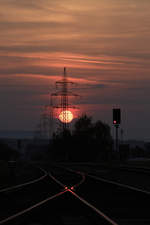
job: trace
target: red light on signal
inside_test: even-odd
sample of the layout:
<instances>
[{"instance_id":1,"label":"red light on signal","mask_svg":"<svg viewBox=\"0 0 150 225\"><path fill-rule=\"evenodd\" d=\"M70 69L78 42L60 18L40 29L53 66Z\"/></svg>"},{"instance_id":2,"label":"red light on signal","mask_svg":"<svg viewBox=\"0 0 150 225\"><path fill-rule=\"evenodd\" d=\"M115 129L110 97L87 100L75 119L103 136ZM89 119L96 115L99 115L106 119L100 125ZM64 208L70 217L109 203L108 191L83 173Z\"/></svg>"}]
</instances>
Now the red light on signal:
<instances>
[{"instance_id":1,"label":"red light on signal","mask_svg":"<svg viewBox=\"0 0 150 225\"><path fill-rule=\"evenodd\" d=\"M71 190L74 190L74 187L71 187Z\"/></svg>"},{"instance_id":2,"label":"red light on signal","mask_svg":"<svg viewBox=\"0 0 150 225\"><path fill-rule=\"evenodd\" d=\"M65 187L65 190L68 190L68 187Z\"/></svg>"},{"instance_id":3,"label":"red light on signal","mask_svg":"<svg viewBox=\"0 0 150 225\"><path fill-rule=\"evenodd\" d=\"M113 122L115 125L117 123L115 119Z\"/></svg>"}]
</instances>

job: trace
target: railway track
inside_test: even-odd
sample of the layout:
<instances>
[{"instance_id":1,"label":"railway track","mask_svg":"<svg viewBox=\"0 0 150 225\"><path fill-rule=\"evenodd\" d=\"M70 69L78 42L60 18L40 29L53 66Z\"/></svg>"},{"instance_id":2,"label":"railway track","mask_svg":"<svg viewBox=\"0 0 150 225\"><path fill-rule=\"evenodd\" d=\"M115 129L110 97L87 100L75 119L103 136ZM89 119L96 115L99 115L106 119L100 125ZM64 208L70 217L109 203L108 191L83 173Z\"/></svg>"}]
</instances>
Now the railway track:
<instances>
[{"instance_id":1,"label":"railway track","mask_svg":"<svg viewBox=\"0 0 150 225\"><path fill-rule=\"evenodd\" d=\"M55 195L59 192L59 188L49 179L48 174L44 169L43 171L43 175L38 178L26 183L7 188L3 189L1 189L0 196L0 220L2 221L7 218L17 214L24 211L29 208L32 208L32 206L36 205L40 202L51 196L50 195L51 192L51 195Z\"/></svg>"},{"instance_id":2,"label":"railway track","mask_svg":"<svg viewBox=\"0 0 150 225\"><path fill-rule=\"evenodd\" d=\"M11 215L4 218L0 220L0 224L19 224L24 225L36 223L45 224L54 224L65 225L69 224L69 225L73 224L80 225L90 225L105 224L109 224L118 225L114 221L102 212L80 196L73 191L81 186L85 182L85 178L84 174L78 173L68 177L68 173L63 171L65 179L62 180L67 183L64 184L59 180L51 174L49 172L49 180L54 182L53 185L56 186L56 185L60 187L60 189L56 194L52 194L48 197L41 201ZM62 169L61 172L62 175Z\"/></svg>"},{"instance_id":3,"label":"railway track","mask_svg":"<svg viewBox=\"0 0 150 225\"><path fill-rule=\"evenodd\" d=\"M127 185L117 182L111 181L108 179L104 179L96 175L86 173L86 179L82 186L77 191L78 194L84 198L87 199L94 205L98 208L102 209L103 212L119 224L132 224L130 225L137 224L141 225L146 224L150 224L150 211L149 207L150 199L150 192L139 188L135 188L134 186ZM69 169L70 172L79 172L79 171Z\"/></svg>"},{"instance_id":4,"label":"railway track","mask_svg":"<svg viewBox=\"0 0 150 225\"><path fill-rule=\"evenodd\" d=\"M82 165L75 165L71 166L72 169L77 170L77 169L80 170L86 174L88 173L89 174L95 176L100 177L103 179L122 184L131 186L136 189L136 188L147 192L150 192L150 168L137 167L121 166L116 166L110 167L106 165L92 165L90 164L83 167ZM66 166L64 165L63 165L64 167Z\"/></svg>"},{"instance_id":5,"label":"railway track","mask_svg":"<svg viewBox=\"0 0 150 225\"><path fill-rule=\"evenodd\" d=\"M40 168L39 168L43 173L43 175L38 178L34 179L30 181L26 182L16 185L3 188L0 189L0 193L2 193L10 191L15 191L17 189L24 187L28 185L33 184L40 181L44 179L48 174L44 169Z\"/></svg>"},{"instance_id":6,"label":"railway track","mask_svg":"<svg viewBox=\"0 0 150 225\"><path fill-rule=\"evenodd\" d=\"M43 188L41 192L41 196L39 199L39 191L38 194L38 200L35 202L30 202L30 206L18 211L0 220L0 224L23 225L46 225L50 224L57 225L88 225L109 224L118 225L116 224L125 225L137 225L150 224L150 212L149 207L145 206L150 203L150 193L133 187L129 185L128 186L120 183L104 179L97 175L89 174L76 169L72 170L64 167L54 166L50 166L45 173L47 176L40 181L43 185ZM22 186L20 189L33 186L31 184ZM34 189L31 190L31 195L33 195ZM15 193L19 193L17 187ZM38 188L38 180L36 184ZM47 182L43 184L43 182Z\"/></svg>"}]
</instances>

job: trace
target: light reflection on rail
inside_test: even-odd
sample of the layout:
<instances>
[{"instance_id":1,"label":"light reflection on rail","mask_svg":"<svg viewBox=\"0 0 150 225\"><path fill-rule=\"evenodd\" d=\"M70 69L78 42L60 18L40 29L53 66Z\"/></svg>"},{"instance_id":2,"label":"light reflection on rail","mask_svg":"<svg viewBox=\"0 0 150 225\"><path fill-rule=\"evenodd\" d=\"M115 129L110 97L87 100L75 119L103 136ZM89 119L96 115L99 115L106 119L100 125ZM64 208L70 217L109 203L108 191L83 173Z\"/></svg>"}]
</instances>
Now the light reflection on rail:
<instances>
[{"instance_id":1,"label":"light reflection on rail","mask_svg":"<svg viewBox=\"0 0 150 225\"><path fill-rule=\"evenodd\" d=\"M54 181L60 185L64 187L64 189L72 194L78 199L94 211L99 215L102 217L108 222L112 225L118 225L118 224L106 215L101 211L87 201L75 193L73 190L80 185L85 181L85 176L83 172L75 171L74 171L70 169L66 169L71 171L73 172L81 175L82 177L81 181L70 188L69 188L65 185L62 183L57 179L53 176L49 174Z\"/></svg>"},{"instance_id":2,"label":"light reflection on rail","mask_svg":"<svg viewBox=\"0 0 150 225\"><path fill-rule=\"evenodd\" d=\"M117 225L117 223L112 220L106 215L101 211L84 199L75 193L74 190L78 187L85 182L85 174L81 172L77 171L79 172L73 171L81 175L81 180L77 183L74 185L70 187L67 186L57 179L51 174L49 173L48 175L57 183L62 187L63 187L63 190L60 192L50 197L45 199L45 200L39 202L39 203L32 205L32 206L25 209L19 212L4 219L0 221L0 224L5 224L5 223L10 221L32 210L35 208L40 206L49 201L62 195L67 192L69 192L75 196L78 199L82 202L87 206L97 213L99 215L105 219L108 222L113 225ZM46 174L42 177L47 176L47 172L45 170Z\"/></svg>"},{"instance_id":3,"label":"light reflection on rail","mask_svg":"<svg viewBox=\"0 0 150 225\"><path fill-rule=\"evenodd\" d=\"M38 207L51 200L57 197L58 197L66 192L68 190L63 190L65 191L62 191L48 198L47 198L44 200L36 204L35 204L32 206L13 215L8 217L9 218L6 218L0 221L0 224L5 224L7 222L12 220L13 219L17 218L17 217L22 215L32 210L37 207Z\"/></svg>"},{"instance_id":4,"label":"light reflection on rail","mask_svg":"<svg viewBox=\"0 0 150 225\"><path fill-rule=\"evenodd\" d=\"M25 183L13 186L1 189L0 188L0 193L10 191L17 190L15 189L21 188L28 185L35 183L44 179L48 174L45 170L39 167L39 168L43 173L44 171L44 175L38 178L28 182L25 182Z\"/></svg>"}]
</instances>

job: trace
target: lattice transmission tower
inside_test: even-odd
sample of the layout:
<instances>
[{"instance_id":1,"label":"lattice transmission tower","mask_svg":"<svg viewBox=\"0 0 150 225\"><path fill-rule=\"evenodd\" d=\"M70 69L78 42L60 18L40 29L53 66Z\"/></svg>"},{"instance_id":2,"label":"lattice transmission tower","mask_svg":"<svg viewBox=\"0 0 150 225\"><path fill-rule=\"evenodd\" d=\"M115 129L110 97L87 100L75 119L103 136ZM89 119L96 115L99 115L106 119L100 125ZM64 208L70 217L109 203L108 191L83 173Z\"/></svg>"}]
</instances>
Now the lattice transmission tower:
<instances>
[{"instance_id":1,"label":"lattice transmission tower","mask_svg":"<svg viewBox=\"0 0 150 225\"><path fill-rule=\"evenodd\" d=\"M74 105L72 104L70 98L75 98L79 97L79 95L72 92L71 90L71 86L74 85L74 82L68 80L67 75L66 68L64 68L64 71L62 79L60 81L56 81L56 92L51 94L51 99L53 110L54 111L58 112L57 115L58 120L59 118L59 123L62 129L63 130L68 129L73 118L77 117L76 112L79 109ZM56 97L58 101L54 101ZM55 103L56 102L58 103Z\"/></svg>"},{"instance_id":2,"label":"lattice transmission tower","mask_svg":"<svg viewBox=\"0 0 150 225\"><path fill-rule=\"evenodd\" d=\"M49 104L44 106L40 117L40 122L37 128L35 135L37 138L44 139L51 139L53 135L53 133L61 129L63 131L70 128L70 125L75 118L78 118L79 114L79 108L76 106L72 104L72 100L80 97L80 95L76 94L71 91L71 89L75 83L71 81L69 81L67 75L66 68L64 68L64 70L63 75L61 80L55 82L55 92L50 94L50 99Z\"/></svg>"}]
</instances>

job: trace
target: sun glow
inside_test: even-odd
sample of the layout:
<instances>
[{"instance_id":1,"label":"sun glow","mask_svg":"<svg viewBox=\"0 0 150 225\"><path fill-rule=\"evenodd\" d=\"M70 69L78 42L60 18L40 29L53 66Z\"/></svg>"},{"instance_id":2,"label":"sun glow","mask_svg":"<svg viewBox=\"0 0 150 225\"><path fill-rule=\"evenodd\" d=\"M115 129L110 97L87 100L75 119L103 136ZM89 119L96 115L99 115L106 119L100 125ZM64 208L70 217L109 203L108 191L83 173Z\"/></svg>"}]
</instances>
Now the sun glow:
<instances>
[{"instance_id":1,"label":"sun glow","mask_svg":"<svg viewBox=\"0 0 150 225\"><path fill-rule=\"evenodd\" d=\"M63 123L69 123L73 120L73 116L72 112L68 110L66 110L62 111L59 115L59 120Z\"/></svg>"}]
</instances>

